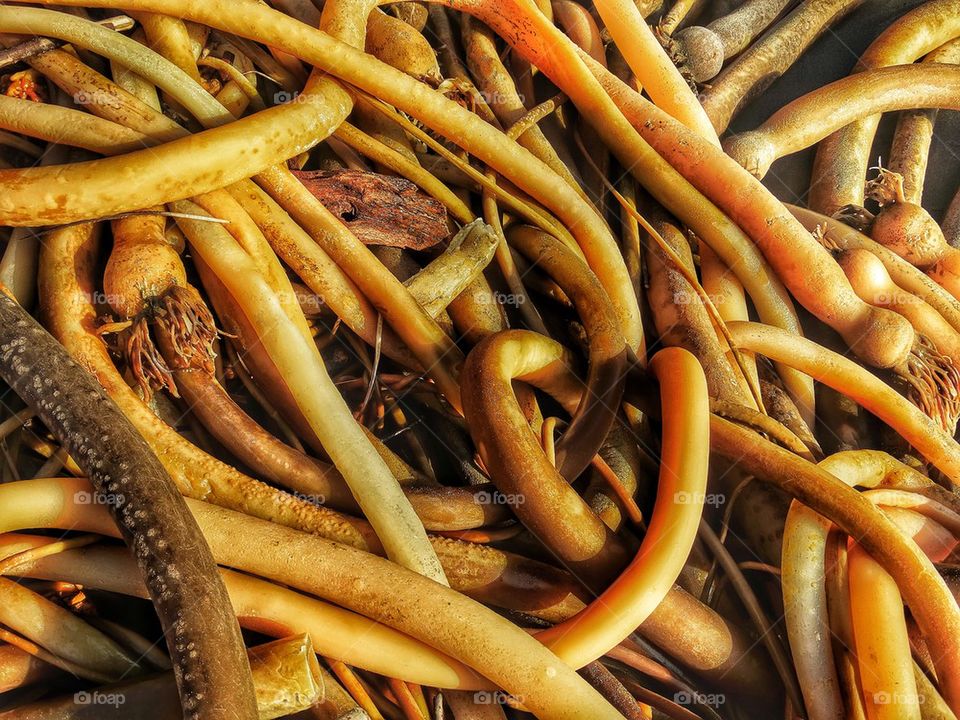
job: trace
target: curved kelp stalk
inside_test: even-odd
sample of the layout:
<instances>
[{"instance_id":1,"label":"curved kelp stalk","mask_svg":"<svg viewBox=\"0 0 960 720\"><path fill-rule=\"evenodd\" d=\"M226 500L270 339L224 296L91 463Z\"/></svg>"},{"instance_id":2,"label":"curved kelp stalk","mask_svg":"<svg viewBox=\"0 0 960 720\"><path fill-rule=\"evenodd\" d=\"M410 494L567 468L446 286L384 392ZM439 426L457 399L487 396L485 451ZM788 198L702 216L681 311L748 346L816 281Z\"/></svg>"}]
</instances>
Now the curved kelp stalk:
<instances>
[{"instance_id":1,"label":"curved kelp stalk","mask_svg":"<svg viewBox=\"0 0 960 720\"><path fill-rule=\"evenodd\" d=\"M185 718L234 720L258 718L253 682L242 638L210 550L177 489L142 437L95 380L31 317L5 293L0 293L0 376L33 409L89 477L98 493L109 500L110 511L135 556L167 638Z\"/></svg>"}]
</instances>

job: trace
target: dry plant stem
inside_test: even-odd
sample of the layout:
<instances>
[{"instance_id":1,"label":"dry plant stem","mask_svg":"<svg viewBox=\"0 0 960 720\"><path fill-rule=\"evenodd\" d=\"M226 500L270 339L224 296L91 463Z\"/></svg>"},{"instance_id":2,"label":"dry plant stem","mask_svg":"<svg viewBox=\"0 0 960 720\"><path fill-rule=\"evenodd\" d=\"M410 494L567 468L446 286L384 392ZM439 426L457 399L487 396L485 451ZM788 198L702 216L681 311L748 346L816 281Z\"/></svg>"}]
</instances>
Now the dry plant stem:
<instances>
[{"instance_id":1,"label":"dry plant stem","mask_svg":"<svg viewBox=\"0 0 960 720\"><path fill-rule=\"evenodd\" d=\"M848 552L848 570L851 618L853 627L854 651L858 660L863 696L869 716L881 720L920 720L921 716L906 624L900 592L895 581L859 544L854 544Z\"/></svg>"},{"instance_id":2,"label":"dry plant stem","mask_svg":"<svg viewBox=\"0 0 960 720\"><path fill-rule=\"evenodd\" d=\"M443 252L415 275L405 281L405 285L417 301L432 317L436 317L474 281L492 261L499 239L491 227L479 220L475 220L460 229Z\"/></svg>"},{"instance_id":3,"label":"dry plant stem","mask_svg":"<svg viewBox=\"0 0 960 720\"><path fill-rule=\"evenodd\" d=\"M695 357L682 348L668 348L656 353L649 366L660 384L663 431L660 472L656 503L642 543L635 558L618 579L584 610L569 620L539 634L537 638L574 666L582 666L606 653L634 631L665 598L679 575L696 537L706 488L708 463L707 445L690 439L706 439L709 434L709 405L705 377Z\"/></svg>"},{"instance_id":4,"label":"dry plant stem","mask_svg":"<svg viewBox=\"0 0 960 720\"><path fill-rule=\"evenodd\" d=\"M95 291L92 272L96 266L96 242L89 226L76 226L50 233L43 244L40 267L40 297L46 325L77 361L92 371L110 396L117 403L162 460L181 493L229 505L260 516L353 544L376 541L368 527L325 509L294 498L242 474L198 449L157 417L130 388L115 367L102 340L92 331L96 326L96 311L89 301Z\"/></svg>"},{"instance_id":5,"label":"dry plant stem","mask_svg":"<svg viewBox=\"0 0 960 720\"><path fill-rule=\"evenodd\" d=\"M100 154L112 154L132 152L155 144L149 137L141 133L86 113L52 104L39 105L30 101L0 95L0 128L43 140L85 149Z\"/></svg>"},{"instance_id":6,"label":"dry plant stem","mask_svg":"<svg viewBox=\"0 0 960 720\"><path fill-rule=\"evenodd\" d=\"M910 321L916 331L931 340L939 352L951 358L955 363L960 362L960 335L936 310L923 300L903 290L893 282L880 259L867 250L858 248L841 252L837 259L855 290L864 301L880 307L887 307L904 316Z\"/></svg>"},{"instance_id":7,"label":"dry plant stem","mask_svg":"<svg viewBox=\"0 0 960 720\"><path fill-rule=\"evenodd\" d=\"M263 342L264 348L288 384L303 414L346 481L359 505L375 530L389 557L397 562L442 582L444 574L419 520L414 513L392 473L357 425L349 409L330 379L318 351L289 319L249 255L218 225L180 219L178 223L189 239L192 247L237 301ZM200 209L184 200L172 205L181 212L197 213Z\"/></svg>"},{"instance_id":8,"label":"dry plant stem","mask_svg":"<svg viewBox=\"0 0 960 720\"><path fill-rule=\"evenodd\" d=\"M841 720L845 717L837 673L830 645L819 640L829 634L828 599L823 580L826 574L825 558L830 521L796 500L791 507L784 530L782 565L786 622L792 652L811 720ZM848 485L873 488L891 485L918 490L933 484L928 479L885 453L874 451L850 451L837 453L823 460L819 466Z\"/></svg>"},{"instance_id":9,"label":"dry plant stem","mask_svg":"<svg viewBox=\"0 0 960 720\"><path fill-rule=\"evenodd\" d=\"M730 323L730 331L737 345L743 350L751 351L788 364L808 374L815 379L847 395L892 427L932 464L942 471L954 484L960 484L960 446L925 414L881 380L854 362L801 337L792 336L778 329L754 323Z\"/></svg>"},{"instance_id":10,"label":"dry plant stem","mask_svg":"<svg viewBox=\"0 0 960 720\"><path fill-rule=\"evenodd\" d=\"M148 46L153 50L169 60L186 73L197 83L201 80L196 60L191 48L191 41L186 27L182 20L171 16L153 13L134 12L130 13L141 25L145 33Z\"/></svg>"},{"instance_id":11,"label":"dry plant stem","mask_svg":"<svg viewBox=\"0 0 960 720\"><path fill-rule=\"evenodd\" d=\"M695 290L669 262L667 256L657 244L648 239L643 247L645 263L649 277L648 302L661 343L682 347L695 355L704 369L711 398L735 404L750 405L752 401L748 393L743 391L725 355L709 315ZM654 213L651 222L664 239L684 262L690 272L695 273L692 255L687 240L678 229Z\"/></svg>"},{"instance_id":12,"label":"dry plant stem","mask_svg":"<svg viewBox=\"0 0 960 720\"><path fill-rule=\"evenodd\" d=\"M719 146L719 140L702 106L650 28L646 23L632 0L600 0L594 5L634 74L638 82L656 105L709 142Z\"/></svg>"},{"instance_id":13,"label":"dry plant stem","mask_svg":"<svg viewBox=\"0 0 960 720\"><path fill-rule=\"evenodd\" d=\"M324 33L308 28L264 6L249 2L239 9L220 0L201 6L191 5L185 0L175 0L175 5L157 0L129 0L140 9L161 11L242 35L262 37L262 29L275 36L270 38L271 45L302 56L306 60L411 114L436 131L456 137L464 143L465 148L556 213L561 222L575 230L581 246L614 302L630 347L638 347L642 336L635 296L630 292L627 274L613 238L589 205L567 185L557 183L555 174L513 142L472 114L407 76L335 41ZM295 122L299 114L290 109L310 105L304 101L267 110L217 130L223 132L240 129L247 137L260 131L248 124L265 118L272 126L274 114ZM230 158L234 171L238 159L236 151L217 155ZM278 155L261 148L260 158ZM233 181L234 177L221 177L221 186ZM5 217L4 205L0 205L0 217ZM10 205L16 206L20 202L12 197ZM210 137L206 132L193 137ZM297 154L301 150L293 150L287 157ZM43 182L43 176L30 179ZM319 108L305 108L305 113ZM95 5L106 0L93 0Z\"/></svg>"},{"instance_id":14,"label":"dry plant stem","mask_svg":"<svg viewBox=\"0 0 960 720\"><path fill-rule=\"evenodd\" d=\"M808 204L812 210L831 215L846 205L862 206L864 201L863 185L870 163L870 154L880 115L874 115L859 120L827 138L818 148L812 176L817 181L812 185ZM875 39L861 57L854 71L858 72L896 65L908 65L960 35L960 18L951 0L931 0L900 17Z\"/></svg>"},{"instance_id":15,"label":"dry plant stem","mask_svg":"<svg viewBox=\"0 0 960 720\"><path fill-rule=\"evenodd\" d=\"M605 665L598 661L589 664L580 670L580 674L593 686L598 689L619 712L628 720L649 720L649 708L641 703L639 699L633 696Z\"/></svg>"},{"instance_id":16,"label":"dry plant stem","mask_svg":"<svg viewBox=\"0 0 960 720\"><path fill-rule=\"evenodd\" d=\"M919 205L922 199L922 195L937 110L915 110L901 113L893 137L888 161L890 171L902 175L905 201ZM927 55L923 61L927 63L933 62L956 64L960 61L960 41L953 40Z\"/></svg>"},{"instance_id":17,"label":"dry plant stem","mask_svg":"<svg viewBox=\"0 0 960 720\"><path fill-rule=\"evenodd\" d=\"M94 628L68 610L12 580L0 577L0 622L8 629L36 643L58 657L85 671L89 670L93 674L87 679L106 677L114 679L142 673L144 669L109 637Z\"/></svg>"},{"instance_id":18,"label":"dry plant stem","mask_svg":"<svg viewBox=\"0 0 960 720\"><path fill-rule=\"evenodd\" d=\"M41 660L34 655L12 645L7 644L0 646L0 692L5 693L11 690L53 680L58 674L57 669Z\"/></svg>"},{"instance_id":19,"label":"dry plant stem","mask_svg":"<svg viewBox=\"0 0 960 720\"><path fill-rule=\"evenodd\" d=\"M527 114L527 109L507 68L502 61L496 47L493 35L488 28L466 16L462 21L462 34L467 65L501 124L506 127L512 127ZM573 188L579 193L583 194L580 183L560 157L540 128L535 125L517 137L517 142L549 166Z\"/></svg>"},{"instance_id":20,"label":"dry plant stem","mask_svg":"<svg viewBox=\"0 0 960 720\"><path fill-rule=\"evenodd\" d=\"M615 420L616 411L622 397L627 365L627 352L614 310L602 287L583 262L557 239L529 226L515 225L507 233L508 243L526 257L532 264L546 272L563 290L575 306L587 336L589 369L582 398L570 424L557 444L555 464L563 477L572 482L584 471L603 444Z\"/></svg>"},{"instance_id":21,"label":"dry plant stem","mask_svg":"<svg viewBox=\"0 0 960 720\"><path fill-rule=\"evenodd\" d=\"M960 610L942 579L920 549L905 537L899 529L866 499L824 470L764 440L757 435L715 417L711 422L711 444L714 452L735 460L741 468L761 480L775 484L807 506L835 522L844 532L860 539L860 544L895 579L935 658L944 697L954 710L960 705L958 694L960 651L953 641L960 626Z\"/></svg>"},{"instance_id":22,"label":"dry plant stem","mask_svg":"<svg viewBox=\"0 0 960 720\"><path fill-rule=\"evenodd\" d=\"M495 484L508 497L515 512L527 528L570 568L590 584L603 582L622 567L626 557L623 545L592 512L583 500L546 458L520 407L511 384L515 379L531 383L555 395L571 412L579 404L582 387L567 367L571 359L558 343L528 331L511 330L486 339L476 346L467 358L463 373L464 413L477 449ZM558 515L568 518L562 525L552 521ZM495 425L490 418L499 418Z\"/></svg>"},{"instance_id":23,"label":"dry plant stem","mask_svg":"<svg viewBox=\"0 0 960 720\"><path fill-rule=\"evenodd\" d=\"M791 4L793 0L748 0L732 12L709 23L706 27L689 26L672 36L679 47L679 53L685 62L681 67L689 71L695 81L701 83L711 80L721 71L724 61L742 52L761 33Z\"/></svg>"},{"instance_id":24,"label":"dry plant stem","mask_svg":"<svg viewBox=\"0 0 960 720\"><path fill-rule=\"evenodd\" d=\"M221 565L275 580L385 624L435 648L472 667L511 694L524 697L524 706L542 718L563 720L585 717L615 720L620 717L586 682L535 639L492 611L454 591L384 559L313 536L196 501L187 501ZM47 504L24 509L32 516L27 522L44 524L69 522L109 532L109 518L99 505L74 506L61 488L40 496ZM357 592L358 582L365 590Z\"/></svg>"},{"instance_id":25,"label":"dry plant stem","mask_svg":"<svg viewBox=\"0 0 960 720\"><path fill-rule=\"evenodd\" d=\"M0 299L0 315L9 335L2 339L5 380L29 403L91 478L98 491L112 495L115 502L111 507L126 540L132 547L161 621L169 634L168 646L176 669L184 717L256 717L251 679L240 634L212 560L195 523L190 520L177 489L142 437L88 372L75 362L61 346L4 294ZM50 392L56 377L58 397Z\"/></svg>"},{"instance_id":26,"label":"dry plant stem","mask_svg":"<svg viewBox=\"0 0 960 720\"><path fill-rule=\"evenodd\" d=\"M702 97L703 106L717 132L723 133L739 110L764 90L787 70L797 59L824 31L863 3L863 0L822 0L811 3L802 3L715 78Z\"/></svg>"},{"instance_id":27,"label":"dry plant stem","mask_svg":"<svg viewBox=\"0 0 960 720\"><path fill-rule=\"evenodd\" d=\"M891 278L897 286L921 299L935 309L951 326L955 331L960 332L960 302L936 282L892 251L840 221L794 205L786 205L792 214L812 233L820 228L828 248L844 250L866 249L880 259Z\"/></svg>"},{"instance_id":28,"label":"dry plant stem","mask_svg":"<svg viewBox=\"0 0 960 720\"><path fill-rule=\"evenodd\" d=\"M791 300L753 245L735 223L691 186L688 180L696 183L711 171L714 176L711 191L713 199L737 206L726 209L736 221L741 214L753 222L749 225L762 249L768 246L771 234L775 240L780 233L768 220L784 213L779 202L759 185L746 186L735 202L729 194L730 176L737 177L733 168L724 174L713 167L730 160L717 149L706 150L707 143L646 101L583 53L579 54L641 134L655 146L651 148L625 124L624 119L576 60L577 50L555 27L540 27L543 36L551 40L551 46L519 44L515 47L559 83L587 117L598 118L596 128L610 148L617 151L622 161L661 203L692 229L724 259L751 293L761 315L774 324L800 331ZM656 154L673 150L682 156L693 143L715 162L698 162L695 169L673 160L682 170L685 180ZM487 17L491 11L483 5L464 8L478 14L508 38L514 35L513 25L505 16ZM786 379L801 407L812 409L812 385L796 376ZM758 199L769 216L765 219L755 211ZM524 34L524 43L535 42L538 38ZM668 133L658 132L660 123L670 128ZM749 204L740 204L739 199L754 198ZM520 12L529 12L526 3ZM659 122L649 122L651 114ZM863 305L850 291L853 300ZM814 297L800 294L801 299Z\"/></svg>"},{"instance_id":29,"label":"dry plant stem","mask_svg":"<svg viewBox=\"0 0 960 720\"><path fill-rule=\"evenodd\" d=\"M922 63L864 71L829 84L805 95L780 109L756 130L733 136L723 144L726 152L755 176L762 178L777 159L809 147L836 131L865 118L869 119L878 113L918 108L960 109L960 68L946 65Z\"/></svg>"},{"instance_id":30,"label":"dry plant stem","mask_svg":"<svg viewBox=\"0 0 960 720\"><path fill-rule=\"evenodd\" d=\"M306 709L323 699L324 687L319 672L319 665L309 638L302 636L294 636L251 648L247 651L251 667L260 720L273 720ZM75 695L40 701L20 706L0 717L15 717L21 720L90 720L114 717L129 720L146 720L150 718L175 716L178 708L172 674L164 673L147 678L138 679L115 685L100 686L95 692L103 696L120 696L123 700L122 704L107 708L94 704L78 703Z\"/></svg>"},{"instance_id":31,"label":"dry plant stem","mask_svg":"<svg viewBox=\"0 0 960 720\"><path fill-rule=\"evenodd\" d=\"M591 70L595 72L638 131L658 152L734 221L743 227L797 300L813 314L841 334L862 359L877 367L890 367L904 361L914 342L913 332L906 320L884 309L872 308L856 296L839 267L767 189L733 160L692 133L599 67L592 65ZM712 241L716 234L708 228L701 229L702 205L698 210L700 218L694 216L685 199L679 208L665 202L666 207L676 214L726 261L719 245ZM731 257L728 265L737 272L737 260ZM777 324L784 327L783 308ZM737 275L749 290L748 278ZM817 267L817 273L807 272L810 267Z\"/></svg>"}]
</instances>

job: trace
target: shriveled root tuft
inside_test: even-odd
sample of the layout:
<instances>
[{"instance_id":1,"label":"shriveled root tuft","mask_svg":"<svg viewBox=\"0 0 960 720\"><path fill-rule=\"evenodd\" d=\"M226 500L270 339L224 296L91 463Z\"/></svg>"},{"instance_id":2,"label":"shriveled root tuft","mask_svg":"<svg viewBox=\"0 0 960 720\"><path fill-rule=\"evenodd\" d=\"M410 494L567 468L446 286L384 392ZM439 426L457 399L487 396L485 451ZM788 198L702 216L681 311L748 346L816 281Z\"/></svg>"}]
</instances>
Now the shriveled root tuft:
<instances>
[{"instance_id":1,"label":"shriveled root tuft","mask_svg":"<svg viewBox=\"0 0 960 720\"><path fill-rule=\"evenodd\" d=\"M100 336L113 335L116 339L112 347L126 362L145 401L149 403L157 390L168 390L175 398L180 396L173 377L173 371L186 369L213 372L215 355L213 344L217 334L214 318L197 291L189 286L172 286L162 294L144 299L142 311L129 320L104 324L97 330ZM175 354L175 367L171 368L155 344L150 328L154 322L170 341Z\"/></svg>"},{"instance_id":2,"label":"shriveled root tuft","mask_svg":"<svg viewBox=\"0 0 960 720\"><path fill-rule=\"evenodd\" d=\"M832 214L832 218L841 222L853 228L862 233L868 234L874 219L874 215L864 207L857 205L845 205Z\"/></svg>"},{"instance_id":3,"label":"shriveled root tuft","mask_svg":"<svg viewBox=\"0 0 960 720\"><path fill-rule=\"evenodd\" d=\"M161 326L169 339L176 358L174 370L202 370L213 373L215 353L213 344L217 335L214 318L197 291L189 286L174 286L156 300L154 308L154 322Z\"/></svg>"},{"instance_id":4,"label":"shriveled root tuft","mask_svg":"<svg viewBox=\"0 0 960 720\"><path fill-rule=\"evenodd\" d=\"M865 193L866 197L873 200L883 207L900 202L905 202L904 187L904 180L903 175L879 166L874 168L878 173L877 177L868 181L865 186Z\"/></svg>"},{"instance_id":5,"label":"shriveled root tuft","mask_svg":"<svg viewBox=\"0 0 960 720\"><path fill-rule=\"evenodd\" d=\"M929 417L939 424L951 437L955 432L960 413L960 372L951 358L938 352L927 338L918 334L916 343L910 355L903 365L894 371L907 386L907 397Z\"/></svg>"},{"instance_id":6,"label":"shriveled root tuft","mask_svg":"<svg viewBox=\"0 0 960 720\"><path fill-rule=\"evenodd\" d=\"M133 320L129 328L119 335L120 344L129 367L141 391L145 402L149 403L152 398L154 389L167 389L175 398L179 396L171 371L156 347L150 334L148 316L142 314Z\"/></svg>"}]
</instances>

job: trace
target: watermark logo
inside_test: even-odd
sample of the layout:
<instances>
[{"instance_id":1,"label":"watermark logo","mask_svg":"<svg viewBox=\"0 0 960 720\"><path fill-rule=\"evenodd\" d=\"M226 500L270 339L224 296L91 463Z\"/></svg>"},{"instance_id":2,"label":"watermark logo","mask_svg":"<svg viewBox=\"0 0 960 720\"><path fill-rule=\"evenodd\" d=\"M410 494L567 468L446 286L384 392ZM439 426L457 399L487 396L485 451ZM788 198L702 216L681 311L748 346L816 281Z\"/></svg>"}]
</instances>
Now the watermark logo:
<instances>
[{"instance_id":1,"label":"watermark logo","mask_svg":"<svg viewBox=\"0 0 960 720\"><path fill-rule=\"evenodd\" d=\"M275 105L282 105L302 103L310 103L315 101L318 96L308 93L291 92L284 89L273 94L273 101Z\"/></svg>"},{"instance_id":2,"label":"watermark logo","mask_svg":"<svg viewBox=\"0 0 960 720\"><path fill-rule=\"evenodd\" d=\"M482 297L483 302L496 304L500 305L518 307L526 302L526 297L522 294L508 293L499 291L495 291L490 294Z\"/></svg>"},{"instance_id":3,"label":"watermark logo","mask_svg":"<svg viewBox=\"0 0 960 720\"><path fill-rule=\"evenodd\" d=\"M514 494L502 493L497 490L490 492L484 490L476 493L474 497L478 503L488 505L506 505L515 506L524 504L526 498L521 494Z\"/></svg>"},{"instance_id":4,"label":"watermark logo","mask_svg":"<svg viewBox=\"0 0 960 720\"><path fill-rule=\"evenodd\" d=\"M700 504L713 507L721 507L726 501L726 496L718 493L692 493L688 491L679 491L674 494L674 503L679 505Z\"/></svg>"},{"instance_id":5,"label":"watermark logo","mask_svg":"<svg viewBox=\"0 0 960 720\"><path fill-rule=\"evenodd\" d=\"M871 300L871 304L881 306L894 306L908 304L915 304L917 300L917 296L900 291L898 287L897 289L883 291L874 294Z\"/></svg>"},{"instance_id":6,"label":"watermark logo","mask_svg":"<svg viewBox=\"0 0 960 720\"><path fill-rule=\"evenodd\" d=\"M325 495L319 494L307 494L291 491L290 493L293 497L313 505L324 505L326 501Z\"/></svg>"},{"instance_id":7,"label":"watermark logo","mask_svg":"<svg viewBox=\"0 0 960 720\"><path fill-rule=\"evenodd\" d=\"M705 293L702 295L692 290L679 290L674 292L672 296L673 304L681 306L685 305L702 303L704 296L713 304L721 304L727 297L721 293Z\"/></svg>"},{"instance_id":8,"label":"watermark logo","mask_svg":"<svg viewBox=\"0 0 960 720\"><path fill-rule=\"evenodd\" d=\"M88 491L82 490L75 493L73 499L75 504L80 505L99 505L116 506L124 503L124 495L115 493L106 493L98 491Z\"/></svg>"},{"instance_id":9,"label":"watermark logo","mask_svg":"<svg viewBox=\"0 0 960 720\"><path fill-rule=\"evenodd\" d=\"M474 704L479 705L494 705L523 704L523 700L522 696L514 696L498 690L496 691L479 691L474 693L473 698Z\"/></svg>"},{"instance_id":10,"label":"watermark logo","mask_svg":"<svg viewBox=\"0 0 960 720\"><path fill-rule=\"evenodd\" d=\"M116 100L110 93L99 90L81 90L73 95L73 99L74 103L80 106L102 105L106 106L118 104Z\"/></svg>"},{"instance_id":11,"label":"watermark logo","mask_svg":"<svg viewBox=\"0 0 960 720\"><path fill-rule=\"evenodd\" d=\"M121 693L108 693L96 691L81 691L74 694L74 703L77 705L90 705L120 707L125 703L125 695Z\"/></svg>"},{"instance_id":12,"label":"watermark logo","mask_svg":"<svg viewBox=\"0 0 960 720\"><path fill-rule=\"evenodd\" d=\"M705 705L715 707L725 704L726 699L724 694L716 693L702 693L694 691L680 691L673 695L673 700L676 704L685 706L694 705Z\"/></svg>"},{"instance_id":13,"label":"watermark logo","mask_svg":"<svg viewBox=\"0 0 960 720\"><path fill-rule=\"evenodd\" d=\"M873 693L872 698L874 704L883 706L894 705L906 705L923 704L925 701L925 696L921 694L908 693L896 691L892 692L886 691L882 691Z\"/></svg>"}]
</instances>

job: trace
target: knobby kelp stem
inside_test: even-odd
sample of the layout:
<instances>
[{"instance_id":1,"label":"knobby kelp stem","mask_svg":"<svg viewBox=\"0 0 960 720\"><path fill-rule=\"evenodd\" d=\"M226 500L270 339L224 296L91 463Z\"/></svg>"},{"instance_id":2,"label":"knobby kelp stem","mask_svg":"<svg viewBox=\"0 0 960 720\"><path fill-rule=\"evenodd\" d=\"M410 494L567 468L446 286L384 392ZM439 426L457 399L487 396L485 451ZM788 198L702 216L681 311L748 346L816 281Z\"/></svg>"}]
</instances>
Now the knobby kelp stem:
<instances>
[{"instance_id":1,"label":"knobby kelp stem","mask_svg":"<svg viewBox=\"0 0 960 720\"><path fill-rule=\"evenodd\" d=\"M726 152L751 173L762 179L776 160L811 146L837 130L864 118L871 118L875 113L920 108L960 109L960 67L926 63L876 69L855 74L819 88L793 101L778 111L755 130L733 136L723 144Z\"/></svg>"},{"instance_id":2,"label":"knobby kelp stem","mask_svg":"<svg viewBox=\"0 0 960 720\"><path fill-rule=\"evenodd\" d=\"M289 320L251 259L219 224L180 219L178 223L189 239L194 250L233 296L256 330L272 360L290 387L300 409L347 483L392 560L444 583L444 574L421 523L411 508L393 474L365 436L328 374L318 351ZM180 212L202 214L202 209L185 200L171 205Z\"/></svg>"},{"instance_id":3,"label":"knobby kelp stem","mask_svg":"<svg viewBox=\"0 0 960 720\"><path fill-rule=\"evenodd\" d=\"M528 528L566 565L585 578L588 585L603 583L621 569L627 557L622 543L590 509L574 488L564 479L545 455L516 398L512 383L516 379L540 387L552 395L573 415L581 410L582 383L571 373L569 352L553 340L526 330L509 330L487 338L477 345L468 356L462 378L465 417L476 446L495 484L509 498L516 513ZM568 518L562 523L554 522L557 517Z\"/></svg>"},{"instance_id":4,"label":"knobby kelp stem","mask_svg":"<svg viewBox=\"0 0 960 720\"><path fill-rule=\"evenodd\" d=\"M242 638L213 558L195 521L190 516L180 494L142 437L105 393L95 378L73 361L66 351L6 294L0 292L0 375L38 414L93 482L96 489L111 499L110 509L127 543L131 545L168 639L168 647L174 663L185 718L256 719L257 715L253 686Z\"/></svg>"},{"instance_id":5,"label":"knobby kelp stem","mask_svg":"<svg viewBox=\"0 0 960 720\"><path fill-rule=\"evenodd\" d=\"M729 328L736 345L743 350L751 351L788 364L810 375L815 379L850 397L892 427L907 441L955 484L960 484L960 445L919 409L883 381L853 361L818 345L810 340L790 334L776 328L756 323L730 323Z\"/></svg>"},{"instance_id":6,"label":"knobby kelp stem","mask_svg":"<svg viewBox=\"0 0 960 720\"><path fill-rule=\"evenodd\" d=\"M187 500L217 560L225 566L263 577L327 600L398 630L468 665L506 691L523 698L525 706L543 720L622 720L621 716L570 667L515 624L465 596L383 558L272 523L196 501ZM68 524L114 536L110 518L101 505L75 505L57 479L0 485L0 495L37 490L35 507L13 507L20 520L51 526Z\"/></svg>"},{"instance_id":7,"label":"knobby kelp stem","mask_svg":"<svg viewBox=\"0 0 960 720\"><path fill-rule=\"evenodd\" d=\"M708 463L707 439L709 435L709 401L704 373L695 357L682 348L665 348L653 356L650 367L660 384L663 431L657 500L643 542L634 559L618 579L583 611L567 621L539 634L538 639L574 666L582 666L600 657L628 637L665 598L682 570L696 537L706 490Z\"/></svg>"},{"instance_id":8,"label":"knobby kelp stem","mask_svg":"<svg viewBox=\"0 0 960 720\"><path fill-rule=\"evenodd\" d=\"M960 609L947 586L933 565L916 544L906 538L900 529L867 499L826 471L773 444L754 433L714 416L711 421L711 445L714 452L733 460L745 471L766 482L773 483L805 505L831 520L850 536L857 538L862 546L896 581L931 651L944 697L955 712L960 708L960 650L955 641L960 631Z\"/></svg>"},{"instance_id":9,"label":"knobby kelp stem","mask_svg":"<svg viewBox=\"0 0 960 720\"><path fill-rule=\"evenodd\" d=\"M428 127L457 141L466 149L544 205L572 232L614 303L629 345L637 349L643 342L638 303L614 237L589 204L539 160L486 122L420 82L321 32L251 0L238 3L215 0L200 5L184 0L126 0L125 4L141 9L174 15L246 37L259 40L297 56L416 117ZM251 134L267 136L278 144L268 152L260 151L258 158L296 155L307 147L295 148L296 141L316 142L317 130L307 133L298 123L314 125L309 113L320 109L330 112L330 107L309 108L302 114L288 109L307 104L303 94L304 103L291 103L252 115L217 131L245 136L247 151ZM49 223L51 217L39 218L24 217L23 208L31 206L30 190L50 179L37 170L0 171L0 177L29 197L5 195L0 207L0 215L11 224ZM229 169L219 168L224 175L216 187L231 183L237 173L237 156L249 161L250 157L233 146L227 152L215 151L218 158L229 158ZM102 176L99 163L112 163L115 159L70 166L82 177L92 171L95 179ZM142 205L198 194L168 187L162 189L170 196L138 203ZM194 168L189 174L209 182L216 173L207 168ZM106 6L110 0L70 0L69 4L91 7ZM280 132L277 126L279 119L290 120L300 131ZM63 214L63 208L49 209L45 213ZM74 212L83 210L83 204L71 206ZM209 131L193 138L211 138ZM98 214L104 201L102 197L96 204ZM255 168L244 176L248 177L263 168ZM147 156L136 154L137 160L142 163ZM4 8L0 8L0 20L5 21ZM88 211L91 198L85 192ZM17 178L4 175L13 171ZM17 14L28 9L16 8Z\"/></svg>"},{"instance_id":10,"label":"knobby kelp stem","mask_svg":"<svg viewBox=\"0 0 960 720\"><path fill-rule=\"evenodd\" d=\"M557 445L555 463L563 476L572 482L588 466L612 427L622 396L627 364L627 350L612 307L602 287L586 265L559 240L530 226L514 225L507 233L507 241L537 267L543 270L560 286L576 308L587 336L589 371L580 407Z\"/></svg>"},{"instance_id":11,"label":"knobby kelp stem","mask_svg":"<svg viewBox=\"0 0 960 720\"><path fill-rule=\"evenodd\" d=\"M873 115L849 124L820 143L816 155L808 204L815 211L831 215L845 205L862 206L864 201L864 183L870 163L870 155L875 134L880 121L880 115ZM883 67L912 63L960 34L960 15L953 0L930 0L900 17L875 39L860 58L853 72Z\"/></svg>"}]
</instances>

